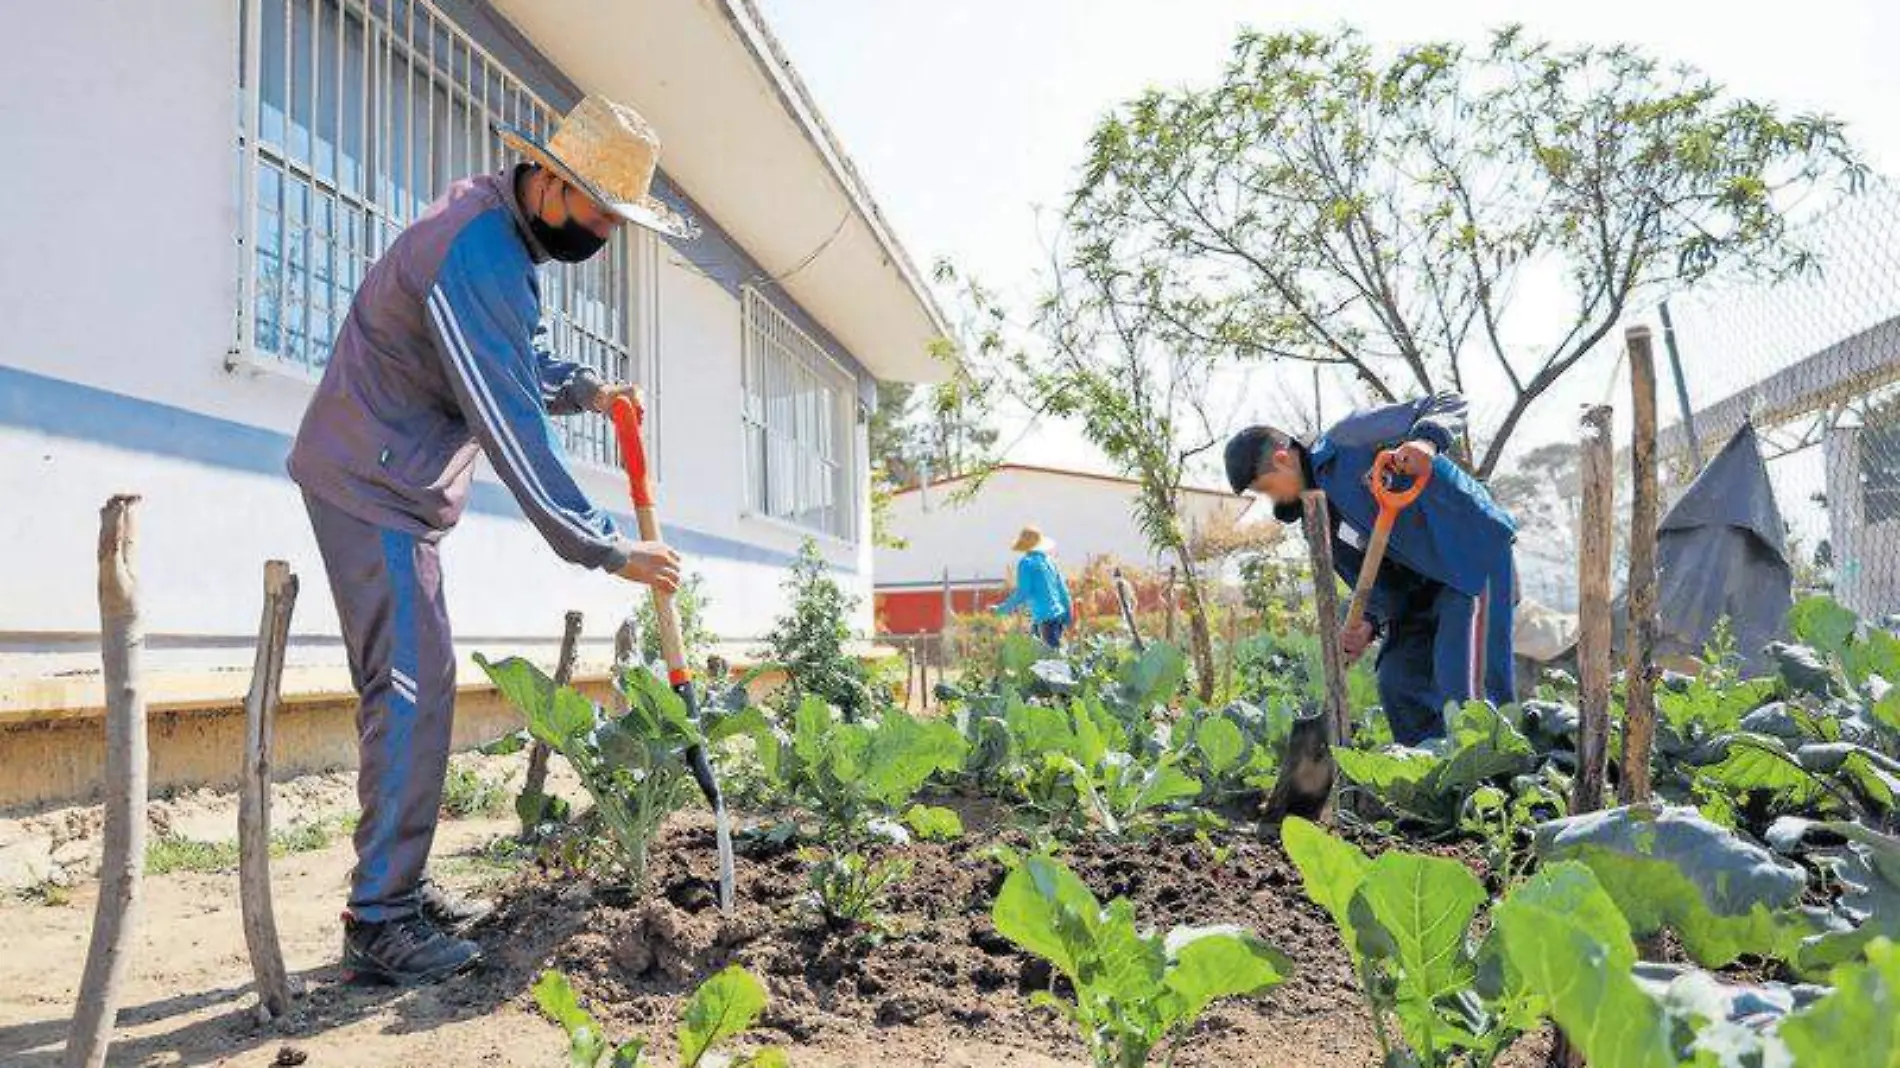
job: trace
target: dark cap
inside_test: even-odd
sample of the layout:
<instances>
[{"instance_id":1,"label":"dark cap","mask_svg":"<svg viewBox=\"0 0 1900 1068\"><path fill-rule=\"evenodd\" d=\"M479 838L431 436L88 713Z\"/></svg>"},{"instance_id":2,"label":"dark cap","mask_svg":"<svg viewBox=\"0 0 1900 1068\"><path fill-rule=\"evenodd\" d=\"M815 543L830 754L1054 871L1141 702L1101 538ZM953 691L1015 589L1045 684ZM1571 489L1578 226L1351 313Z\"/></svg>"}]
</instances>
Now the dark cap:
<instances>
[{"instance_id":1,"label":"dark cap","mask_svg":"<svg viewBox=\"0 0 1900 1068\"><path fill-rule=\"evenodd\" d=\"M1297 454L1303 470L1307 468L1306 448L1299 441L1283 431L1269 426L1255 425L1244 429L1233 436L1224 449L1224 465L1229 483L1235 494L1244 494L1258 476L1262 466L1274 451L1284 448ZM1300 522L1303 510L1298 501L1274 504L1274 516L1284 523Z\"/></svg>"}]
</instances>

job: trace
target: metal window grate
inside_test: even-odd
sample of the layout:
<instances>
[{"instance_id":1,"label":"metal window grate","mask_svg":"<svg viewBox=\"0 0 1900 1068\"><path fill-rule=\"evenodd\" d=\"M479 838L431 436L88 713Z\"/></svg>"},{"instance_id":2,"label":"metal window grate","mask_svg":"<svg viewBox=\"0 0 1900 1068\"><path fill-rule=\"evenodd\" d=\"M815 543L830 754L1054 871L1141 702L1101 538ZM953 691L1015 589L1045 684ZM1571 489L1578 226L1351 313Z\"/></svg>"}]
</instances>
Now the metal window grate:
<instances>
[{"instance_id":1,"label":"metal window grate","mask_svg":"<svg viewBox=\"0 0 1900 1068\"><path fill-rule=\"evenodd\" d=\"M322 370L357 286L377 256L455 180L497 168L512 158L491 128L502 120L544 137L559 118L545 101L427 0L245 0L239 143L245 196L242 297L238 311L239 357L315 377ZM544 268L540 293L555 355L591 365L609 381L642 381L652 393L651 322L634 323L635 286L651 286L655 239L629 227L603 253L582 264ZM569 450L584 461L608 466L616 461L610 429L601 420L562 420L560 429Z\"/></svg>"},{"instance_id":2,"label":"metal window grate","mask_svg":"<svg viewBox=\"0 0 1900 1068\"><path fill-rule=\"evenodd\" d=\"M754 288L743 289L743 406L746 505L749 511L845 540L855 539L857 519L853 489L852 380L817 343Z\"/></svg>"}]
</instances>

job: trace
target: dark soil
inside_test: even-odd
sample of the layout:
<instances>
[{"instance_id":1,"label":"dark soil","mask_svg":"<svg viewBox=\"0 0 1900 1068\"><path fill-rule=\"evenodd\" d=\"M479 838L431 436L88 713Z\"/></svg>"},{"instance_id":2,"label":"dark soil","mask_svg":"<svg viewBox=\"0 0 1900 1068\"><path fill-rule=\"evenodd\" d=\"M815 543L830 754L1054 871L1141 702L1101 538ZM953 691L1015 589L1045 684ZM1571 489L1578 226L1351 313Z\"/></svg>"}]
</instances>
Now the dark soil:
<instances>
[{"instance_id":1,"label":"dark soil","mask_svg":"<svg viewBox=\"0 0 1900 1068\"><path fill-rule=\"evenodd\" d=\"M716 868L709 820L689 817L670 826L652 852L651 890L640 902L609 904L588 884L544 873L525 874L507 890L496 917L480 936L491 958L480 980L505 999L550 966L566 972L613 1037L642 1034L666 1052L684 1000L700 980L732 962L763 978L772 1000L757 1034L764 1041L846 1055L844 1062L894 1065L991 1063L956 1057L958 1048L973 1042L1077 1062L1083 1050L1060 1019L1030 1005L1028 994L1053 983L1048 964L1023 954L995 931L987 916L1006 869L991 855L994 846L1025 847L1013 832L974 825L960 842L906 846L913 870L890 896L885 933L829 929L803 907L807 864L792 848L742 842L737 870L738 905L732 918L720 917L710 879ZM1127 842L1083 841L1060 854L1100 898L1129 897L1142 921L1163 927L1227 922L1252 928L1296 962L1296 974L1266 995L1217 1003L1199 1021L1175 1060L1180 1065L1298 1065L1319 1068L1377 1063L1377 1052L1346 953L1324 912L1305 898L1297 871L1277 845L1231 835L1223 855L1204 842L1151 838Z\"/></svg>"}]
</instances>

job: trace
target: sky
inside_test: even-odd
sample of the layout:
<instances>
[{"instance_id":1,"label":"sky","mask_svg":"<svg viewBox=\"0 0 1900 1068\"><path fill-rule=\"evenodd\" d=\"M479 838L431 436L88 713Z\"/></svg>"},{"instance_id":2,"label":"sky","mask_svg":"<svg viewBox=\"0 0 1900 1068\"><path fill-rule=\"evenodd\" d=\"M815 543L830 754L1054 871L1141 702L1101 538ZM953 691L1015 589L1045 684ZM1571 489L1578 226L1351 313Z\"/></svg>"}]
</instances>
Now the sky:
<instances>
[{"instance_id":1,"label":"sky","mask_svg":"<svg viewBox=\"0 0 1900 1068\"><path fill-rule=\"evenodd\" d=\"M1268 31L1356 26L1377 46L1432 39L1482 41L1490 29L1513 20L1558 43L1635 43L1659 58L1693 64L1738 94L1771 100L1792 110L1835 114L1878 171L1900 167L1900 67L1892 61L1892 43L1900 39L1900 5L1874 0L1833 0L1753 5L1680 0L1595 0L1586 4L1515 3L1498 0L1282 0L1244 3L1225 0L759 0L766 17L915 261L924 268L943 257L1009 298L1032 294L1052 211L1065 198L1094 123L1116 104L1152 87L1204 84L1216 77L1242 24ZM1579 370L1577 379L1534 409L1522 443L1554 440L1571 431L1579 402L1610 399L1619 380L1613 351ZM1095 469L1106 465L1071 427L1012 424L1005 428L1011 460ZM1239 407L1270 416L1284 389L1311 396L1311 371L1250 375ZM1329 417L1346 398L1328 389Z\"/></svg>"}]
</instances>

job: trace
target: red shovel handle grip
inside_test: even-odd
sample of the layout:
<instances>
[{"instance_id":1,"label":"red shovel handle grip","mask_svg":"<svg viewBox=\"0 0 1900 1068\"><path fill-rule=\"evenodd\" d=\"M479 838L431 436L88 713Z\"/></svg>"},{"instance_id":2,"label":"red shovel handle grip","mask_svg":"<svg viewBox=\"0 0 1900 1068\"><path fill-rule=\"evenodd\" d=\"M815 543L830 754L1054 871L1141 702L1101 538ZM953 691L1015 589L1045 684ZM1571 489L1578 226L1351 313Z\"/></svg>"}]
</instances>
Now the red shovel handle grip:
<instances>
[{"instance_id":1,"label":"red shovel handle grip","mask_svg":"<svg viewBox=\"0 0 1900 1068\"><path fill-rule=\"evenodd\" d=\"M1429 465L1404 490L1396 490L1391 487L1391 480L1397 476L1396 465L1398 454L1390 449L1379 453L1375 460L1371 474L1371 485L1373 493L1382 513L1396 514L1416 502L1431 481L1433 470Z\"/></svg>"},{"instance_id":2,"label":"red shovel handle grip","mask_svg":"<svg viewBox=\"0 0 1900 1068\"><path fill-rule=\"evenodd\" d=\"M614 398L611 407L611 415L629 482L630 494L635 508L650 508L653 504L650 479L641 431L643 412L638 400L623 394Z\"/></svg>"}]
</instances>

